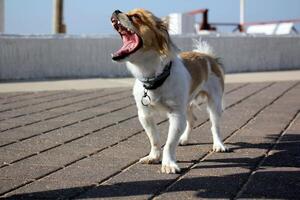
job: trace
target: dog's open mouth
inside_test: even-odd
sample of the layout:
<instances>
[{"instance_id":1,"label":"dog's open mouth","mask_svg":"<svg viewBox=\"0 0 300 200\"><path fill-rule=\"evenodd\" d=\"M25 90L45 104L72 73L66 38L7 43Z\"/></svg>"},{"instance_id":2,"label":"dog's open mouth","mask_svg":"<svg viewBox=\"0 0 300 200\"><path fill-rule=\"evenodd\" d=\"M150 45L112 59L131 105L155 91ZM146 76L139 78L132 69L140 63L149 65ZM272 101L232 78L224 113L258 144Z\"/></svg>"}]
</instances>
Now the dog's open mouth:
<instances>
[{"instance_id":1,"label":"dog's open mouth","mask_svg":"<svg viewBox=\"0 0 300 200\"><path fill-rule=\"evenodd\" d=\"M112 55L112 59L115 60L120 60L124 58L137 51L142 45L142 41L140 37L132 30L129 29L122 25L120 21L114 17L112 17L111 20L113 27L117 30L120 35L122 39L123 43L122 47L114 53Z\"/></svg>"}]
</instances>

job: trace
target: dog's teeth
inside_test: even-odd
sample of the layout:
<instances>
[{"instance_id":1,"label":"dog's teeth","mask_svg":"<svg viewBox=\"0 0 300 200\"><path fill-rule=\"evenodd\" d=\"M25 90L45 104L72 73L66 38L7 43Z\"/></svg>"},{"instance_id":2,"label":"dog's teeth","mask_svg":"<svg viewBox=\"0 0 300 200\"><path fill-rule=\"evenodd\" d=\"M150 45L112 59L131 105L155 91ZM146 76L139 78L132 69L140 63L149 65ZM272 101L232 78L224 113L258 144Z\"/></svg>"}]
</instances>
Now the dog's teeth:
<instances>
[{"instance_id":1,"label":"dog's teeth","mask_svg":"<svg viewBox=\"0 0 300 200\"><path fill-rule=\"evenodd\" d=\"M120 21L117 21L117 24L121 24Z\"/></svg>"}]
</instances>

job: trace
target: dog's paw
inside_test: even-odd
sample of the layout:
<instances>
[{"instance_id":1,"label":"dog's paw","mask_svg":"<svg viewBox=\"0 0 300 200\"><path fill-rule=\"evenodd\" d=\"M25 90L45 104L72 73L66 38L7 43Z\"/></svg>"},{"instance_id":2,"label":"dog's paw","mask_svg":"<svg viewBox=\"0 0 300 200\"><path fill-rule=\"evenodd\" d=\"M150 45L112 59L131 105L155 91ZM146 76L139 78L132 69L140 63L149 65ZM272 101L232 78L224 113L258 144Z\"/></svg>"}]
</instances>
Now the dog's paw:
<instances>
[{"instance_id":1,"label":"dog's paw","mask_svg":"<svg viewBox=\"0 0 300 200\"><path fill-rule=\"evenodd\" d=\"M145 157L144 157L139 160L139 163L144 164L156 164L160 162L160 157L158 156L159 157L154 157L149 155Z\"/></svg>"},{"instance_id":2,"label":"dog's paw","mask_svg":"<svg viewBox=\"0 0 300 200\"><path fill-rule=\"evenodd\" d=\"M179 141L179 145L183 145L181 146L186 145L188 144L188 136L185 135L187 134L183 134L180 138Z\"/></svg>"},{"instance_id":3,"label":"dog's paw","mask_svg":"<svg viewBox=\"0 0 300 200\"><path fill-rule=\"evenodd\" d=\"M188 139L186 138L180 138L179 143L179 145L183 146L188 144Z\"/></svg>"},{"instance_id":4,"label":"dog's paw","mask_svg":"<svg viewBox=\"0 0 300 200\"><path fill-rule=\"evenodd\" d=\"M170 162L162 164L162 168L161 169L162 173L171 174L180 173L181 170L178 165L174 162Z\"/></svg>"},{"instance_id":5,"label":"dog's paw","mask_svg":"<svg viewBox=\"0 0 300 200\"><path fill-rule=\"evenodd\" d=\"M229 148L224 145L220 143L216 144L214 144L213 147L213 152L228 152L229 150Z\"/></svg>"}]
</instances>

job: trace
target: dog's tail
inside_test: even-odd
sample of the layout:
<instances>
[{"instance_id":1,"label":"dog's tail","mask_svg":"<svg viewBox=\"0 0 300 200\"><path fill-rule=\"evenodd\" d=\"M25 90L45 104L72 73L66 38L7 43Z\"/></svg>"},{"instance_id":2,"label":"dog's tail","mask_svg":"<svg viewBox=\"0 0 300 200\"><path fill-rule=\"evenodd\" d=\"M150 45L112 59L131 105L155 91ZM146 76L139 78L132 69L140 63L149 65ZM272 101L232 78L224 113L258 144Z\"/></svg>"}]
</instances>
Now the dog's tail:
<instances>
[{"instance_id":1,"label":"dog's tail","mask_svg":"<svg viewBox=\"0 0 300 200\"><path fill-rule=\"evenodd\" d=\"M213 48L205 41L204 41L200 38L201 39L196 40L198 39L193 39L193 46L194 50L192 51L197 52L209 55L214 58L216 58L216 55Z\"/></svg>"},{"instance_id":2,"label":"dog's tail","mask_svg":"<svg viewBox=\"0 0 300 200\"><path fill-rule=\"evenodd\" d=\"M223 110L225 105L223 95L224 97L224 74L223 65L221 62L220 58L216 56L216 55L213 48L205 41L204 42L201 38L199 39L194 39L193 42L194 52L197 52L208 55L214 59L213 63L210 63L208 60L209 70L209 74L212 68L212 65L216 65L220 67L214 68L213 69L214 73L216 73L219 77L221 82L222 88L222 108Z\"/></svg>"}]
</instances>

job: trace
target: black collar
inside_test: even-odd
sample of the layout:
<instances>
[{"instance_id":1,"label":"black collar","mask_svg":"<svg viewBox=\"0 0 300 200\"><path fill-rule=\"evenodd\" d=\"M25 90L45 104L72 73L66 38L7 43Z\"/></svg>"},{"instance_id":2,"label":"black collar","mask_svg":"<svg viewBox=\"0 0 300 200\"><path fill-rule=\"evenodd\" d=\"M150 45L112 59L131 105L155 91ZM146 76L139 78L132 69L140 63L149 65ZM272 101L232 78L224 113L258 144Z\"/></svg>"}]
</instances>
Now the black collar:
<instances>
[{"instance_id":1,"label":"black collar","mask_svg":"<svg viewBox=\"0 0 300 200\"><path fill-rule=\"evenodd\" d=\"M138 79L143 83L143 87L148 90L152 90L156 89L161 86L168 77L170 74L171 69L172 65L172 61L170 61L165 67L162 73L157 76L150 78Z\"/></svg>"}]
</instances>

